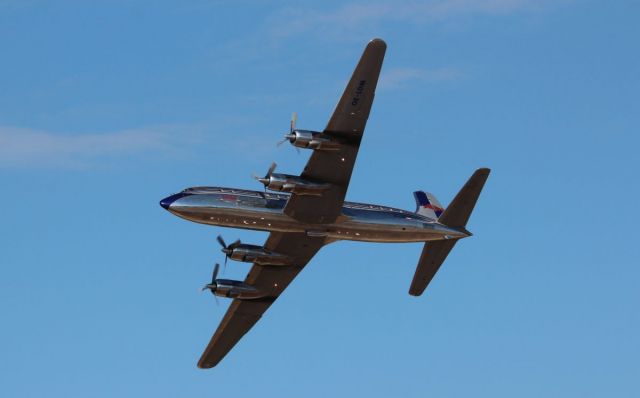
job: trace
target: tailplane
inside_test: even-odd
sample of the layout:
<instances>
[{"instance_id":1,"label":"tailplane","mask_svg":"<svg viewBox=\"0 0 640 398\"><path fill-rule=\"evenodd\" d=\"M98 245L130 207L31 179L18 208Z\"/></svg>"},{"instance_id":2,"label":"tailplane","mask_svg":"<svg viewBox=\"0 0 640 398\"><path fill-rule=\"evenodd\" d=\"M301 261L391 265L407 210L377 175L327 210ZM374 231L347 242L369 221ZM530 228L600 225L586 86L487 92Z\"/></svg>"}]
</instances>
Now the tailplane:
<instances>
[{"instance_id":1,"label":"tailplane","mask_svg":"<svg viewBox=\"0 0 640 398\"><path fill-rule=\"evenodd\" d=\"M490 172L488 168L481 168L476 171L458 193L449 206L438 216L438 222L449 227L464 228L467 223ZM458 240L456 239L426 242L420 258L408 293L417 297L422 294ZM419 192L415 192L417 202L418 200Z\"/></svg>"},{"instance_id":2,"label":"tailplane","mask_svg":"<svg viewBox=\"0 0 640 398\"><path fill-rule=\"evenodd\" d=\"M442 224L452 227L465 227L477 201L490 172L487 167L476 170L449 205L438 220Z\"/></svg>"}]
</instances>

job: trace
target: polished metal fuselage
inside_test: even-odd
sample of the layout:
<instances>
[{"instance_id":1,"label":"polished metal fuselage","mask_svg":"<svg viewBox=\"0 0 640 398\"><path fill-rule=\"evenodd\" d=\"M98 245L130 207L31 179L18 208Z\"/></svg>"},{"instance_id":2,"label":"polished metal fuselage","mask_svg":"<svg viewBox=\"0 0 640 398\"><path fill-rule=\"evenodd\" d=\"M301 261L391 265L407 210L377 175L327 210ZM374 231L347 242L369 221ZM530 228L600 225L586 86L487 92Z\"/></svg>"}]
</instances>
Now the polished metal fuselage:
<instances>
[{"instance_id":1,"label":"polished metal fuselage","mask_svg":"<svg viewBox=\"0 0 640 398\"><path fill-rule=\"evenodd\" d=\"M310 236L326 237L328 241L345 240L376 242L419 242L466 237L470 235L466 230L448 227L439 223L435 220L404 210L378 205L349 202L345 202L342 209L342 214L335 222L327 224L308 224L302 223L285 214L283 210L290 195L267 193L229 188L211 187L190 188L162 200L161 205L172 213L190 221L209 225L265 231L295 232L304 233Z\"/></svg>"}]
</instances>

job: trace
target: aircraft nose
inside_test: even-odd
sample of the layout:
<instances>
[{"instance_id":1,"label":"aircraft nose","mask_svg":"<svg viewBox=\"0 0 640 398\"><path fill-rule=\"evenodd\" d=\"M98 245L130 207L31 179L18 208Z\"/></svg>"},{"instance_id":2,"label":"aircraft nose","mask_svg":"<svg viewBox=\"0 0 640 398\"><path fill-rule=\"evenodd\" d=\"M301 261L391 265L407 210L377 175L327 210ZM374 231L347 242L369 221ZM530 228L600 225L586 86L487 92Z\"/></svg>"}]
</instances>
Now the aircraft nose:
<instances>
[{"instance_id":1,"label":"aircraft nose","mask_svg":"<svg viewBox=\"0 0 640 398\"><path fill-rule=\"evenodd\" d=\"M171 197L166 197L168 198L161 199L159 203L161 207L168 210L170 205L172 202Z\"/></svg>"},{"instance_id":2,"label":"aircraft nose","mask_svg":"<svg viewBox=\"0 0 640 398\"><path fill-rule=\"evenodd\" d=\"M160 206L167 210L169 210L170 207L174 202L183 197L188 196L188 194L182 192L180 193L174 194L167 197L163 199L159 202Z\"/></svg>"},{"instance_id":3,"label":"aircraft nose","mask_svg":"<svg viewBox=\"0 0 640 398\"><path fill-rule=\"evenodd\" d=\"M176 210L176 206L174 206L173 209L169 209L175 202L182 198L187 197L192 195L192 193L185 192L181 192L169 196L159 201L160 206L167 210L171 210L175 211ZM177 207L180 207L181 203L177 203Z\"/></svg>"}]
</instances>

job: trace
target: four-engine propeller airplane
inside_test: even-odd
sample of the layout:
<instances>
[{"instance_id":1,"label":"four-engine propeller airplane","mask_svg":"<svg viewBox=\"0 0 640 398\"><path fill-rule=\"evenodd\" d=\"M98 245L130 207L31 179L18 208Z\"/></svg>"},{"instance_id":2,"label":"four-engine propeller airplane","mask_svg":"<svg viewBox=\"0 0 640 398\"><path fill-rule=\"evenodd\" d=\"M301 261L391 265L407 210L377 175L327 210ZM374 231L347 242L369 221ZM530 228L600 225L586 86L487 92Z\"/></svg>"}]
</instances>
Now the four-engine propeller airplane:
<instances>
[{"instance_id":1,"label":"four-engine propeller airplane","mask_svg":"<svg viewBox=\"0 0 640 398\"><path fill-rule=\"evenodd\" d=\"M340 240L375 242L425 242L409 291L414 296L421 295L457 241L471 235L465 227L489 173L489 169L481 168L474 173L445 210L432 194L419 191L414 193L418 210L412 212L385 206L346 202L345 196L372 103L386 48L384 40L374 38L367 46L326 128L321 132L296 129L294 115L290 131L284 138L296 147L314 150L300 176L275 173L276 164L272 164L265 176L257 178L265 187L265 192L219 187L194 187L160 200L160 205L170 212L187 220L210 225L268 231L270 235L263 246L245 244L238 240L228 245L219 235L218 239L226 259L254 263L244 282L217 278L219 264L215 266L211 283L205 286L212 294L234 299L198 363L199 368L210 368L216 365L253 326L315 254L326 244ZM268 190L284 193L267 193Z\"/></svg>"}]
</instances>

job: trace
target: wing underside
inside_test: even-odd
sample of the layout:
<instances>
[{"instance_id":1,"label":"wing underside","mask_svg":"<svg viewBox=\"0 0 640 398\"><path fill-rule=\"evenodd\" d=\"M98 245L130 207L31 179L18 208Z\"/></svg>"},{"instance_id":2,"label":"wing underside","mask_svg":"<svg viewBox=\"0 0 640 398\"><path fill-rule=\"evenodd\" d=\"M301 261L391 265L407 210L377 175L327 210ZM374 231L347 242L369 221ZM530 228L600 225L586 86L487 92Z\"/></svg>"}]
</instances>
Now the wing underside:
<instances>
[{"instance_id":1,"label":"wing underside","mask_svg":"<svg viewBox=\"0 0 640 398\"><path fill-rule=\"evenodd\" d=\"M325 243L324 238L310 237L305 234L272 232L267 240L265 247L270 250L290 256L295 259L295 266L283 266L253 265L247 277L245 282L263 291L269 291L269 297L255 300L242 300L234 299L198 362L198 368L210 368L216 365L255 324L278 297L315 254Z\"/></svg>"},{"instance_id":2,"label":"wing underside","mask_svg":"<svg viewBox=\"0 0 640 398\"><path fill-rule=\"evenodd\" d=\"M314 150L304 170L301 174L301 178L316 182L330 184L331 188L323 192L322 196L304 196L292 194L283 211L300 222L315 224L334 222L340 214L362 137L375 95L375 91L387 45L381 39L375 39L368 43L356 68L323 133L340 143L340 149L330 151ZM290 233L272 232L265 245L266 249L295 258L295 265L290 267L261 265L254 264L245 280L246 283L269 293L266 298L255 300L233 300L219 326L198 362L199 368L210 368L216 365L255 324L321 247L327 243L324 237L310 236L304 233Z\"/></svg>"},{"instance_id":3,"label":"wing underside","mask_svg":"<svg viewBox=\"0 0 640 398\"><path fill-rule=\"evenodd\" d=\"M366 124L371 108L386 49L385 41L374 39L367 45L355 70L324 131L328 135L342 143L340 149L335 151L314 150L300 177L313 181L330 184L331 188L319 196L302 196L292 195L284 210L286 214L302 222L311 223L329 223L334 221L340 214Z\"/></svg>"}]
</instances>

